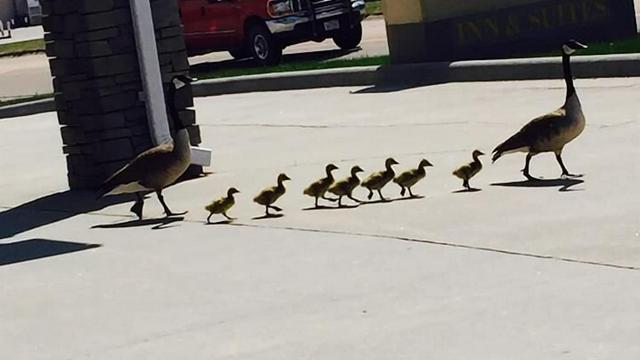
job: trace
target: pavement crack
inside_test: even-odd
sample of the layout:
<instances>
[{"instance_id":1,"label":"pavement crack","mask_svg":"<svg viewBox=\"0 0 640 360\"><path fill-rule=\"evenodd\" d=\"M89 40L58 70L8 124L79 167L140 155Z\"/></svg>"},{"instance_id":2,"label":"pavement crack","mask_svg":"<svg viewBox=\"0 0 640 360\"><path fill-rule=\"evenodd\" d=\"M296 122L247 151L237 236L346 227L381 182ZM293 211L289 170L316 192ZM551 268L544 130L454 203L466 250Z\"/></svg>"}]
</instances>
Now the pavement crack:
<instances>
[{"instance_id":1,"label":"pavement crack","mask_svg":"<svg viewBox=\"0 0 640 360\"><path fill-rule=\"evenodd\" d=\"M629 270L640 271L640 267L615 264L571 258L549 255L545 255L501 249L497 248L467 245L448 242L406 237L392 235L376 234L342 231L316 229L296 227L285 227L271 226L248 224L232 224L230 226L260 228L280 230L284 230L345 235L383 239L390 239L400 241L442 246L479 251L495 253L506 255L532 258L595 266L611 268L622 270Z\"/></svg>"}]
</instances>

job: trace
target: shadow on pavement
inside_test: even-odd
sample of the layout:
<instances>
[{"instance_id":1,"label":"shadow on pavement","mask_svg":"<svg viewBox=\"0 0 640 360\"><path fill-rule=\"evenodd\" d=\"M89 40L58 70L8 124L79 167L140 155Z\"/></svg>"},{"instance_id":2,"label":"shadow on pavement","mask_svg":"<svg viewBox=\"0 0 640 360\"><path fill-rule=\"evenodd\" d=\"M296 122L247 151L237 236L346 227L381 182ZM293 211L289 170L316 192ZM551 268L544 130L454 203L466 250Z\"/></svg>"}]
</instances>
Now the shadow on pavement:
<instances>
[{"instance_id":1,"label":"shadow on pavement","mask_svg":"<svg viewBox=\"0 0 640 360\"><path fill-rule=\"evenodd\" d=\"M283 55L282 64L285 64L297 62L324 61L339 58L349 54L360 50L360 48L347 50L339 49L297 53ZM206 73L219 70L240 69L258 67L262 66L252 59L248 58L247 59L233 60L227 60L212 62L205 62L192 65L190 69L193 75L197 77L199 73Z\"/></svg>"},{"instance_id":2,"label":"shadow on pavement","mask_svg":"<svg viewBox=\"0 0 640 360\"><path fill-rule=\"evenodd\" d=\"M574 179L566 179L561 178L557 179L549 179L529 180L491 184L492 186L513 187L543 188L554 187L560 187L559 192L573 191L577 191L575 189L571 189L571 187L584 183L584 180Z\"/></svg>"},{"instance_id":3,"label":"shadow on pavement","mask_svg":"<svg viewBox=\"0 0 640 360\"><path fill-rule=\"evenodd\" d=\"M271 219L280 218L284 216L283 214L271 214L267 215L264 215L256 217L253 217L252 220L258 220Z\"/></svg>"},{"instance_id":4,"label":"shadow on pavement","mask_svg":"<svg viewBox=\"0 0 640 360\"><path fill-rule=\"evenodd\" d=\"M91 191L66 191L45 196L20 205L0 213L0 239L11 237L36 228L54 223L73 217L77 215L100 210L109 206L116 204L133 201L133 196L112 196L96 200L96 194Z\"/></svg>"},{"instance_id":5,"label":"shadow on pavement","mask_svg":"<svg viewBox=\"0 0 640 360\"><path fill-rule=\"evenodd\" d=\"M122 222L116 223L95 225L90 228L95 229L108 229L123 228L142 227L155 225L151 229L161 229L165 228L164 226L177 222L184 221L184 217L163 217L165 218L160 218L137 220L133 220Z\"/></svg>"},{"instance_id":6,"label":"shadow on pavement","mask_svg":"<svg viewBox=\"0 0 640 360\"><path fill-rule=\"evenodd\" d=\"M6 244L0 244L0 266L8 265L23 262L81 251L97 248L101 246L97 244L88 244L62 241L43 239L32 239Z\"/></svg>"}]
</instances>

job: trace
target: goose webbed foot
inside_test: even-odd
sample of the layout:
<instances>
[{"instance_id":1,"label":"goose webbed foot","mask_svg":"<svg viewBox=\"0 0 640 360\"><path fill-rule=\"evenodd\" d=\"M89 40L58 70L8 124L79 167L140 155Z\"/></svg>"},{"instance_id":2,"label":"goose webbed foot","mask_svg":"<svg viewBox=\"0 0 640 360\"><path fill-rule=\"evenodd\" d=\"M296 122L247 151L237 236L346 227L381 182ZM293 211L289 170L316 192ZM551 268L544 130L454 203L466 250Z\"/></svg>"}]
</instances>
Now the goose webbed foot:
<instances>
[{"instance_id":1,"label":"goose webbed foot","mask_svg":"<svg viewBox=\"0 0 640 360\"><path fill-rule=\"evenodd\" d=\"M164 213L166 217L171 217L184 215L188 213L188 211L180 212L172 212L166 204L164 200L164 198L160 191L157 191L156 193L161 204L164 210Z\"/></svg>"},{"instance_id":2,"label":"goose webbed foot","mask_svg":"<svg viewBox=\"0 0 640 360\"><path fill-rule=\"evenodd\" d=\"M563 172L561 176L563 178L581 178L585 175L583 174L572 174L567 172L565 173Z\"/></svg>"}]
</instances>

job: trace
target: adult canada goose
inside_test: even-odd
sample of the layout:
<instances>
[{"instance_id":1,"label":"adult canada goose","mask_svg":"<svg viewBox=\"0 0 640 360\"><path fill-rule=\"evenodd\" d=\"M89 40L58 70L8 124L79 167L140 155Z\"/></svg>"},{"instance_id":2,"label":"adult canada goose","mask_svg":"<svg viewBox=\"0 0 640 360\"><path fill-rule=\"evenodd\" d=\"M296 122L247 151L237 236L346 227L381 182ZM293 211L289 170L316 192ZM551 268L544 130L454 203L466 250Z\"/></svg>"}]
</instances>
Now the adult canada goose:
<instances>
[{"instance_id":1,"label":"adult canada goose","mask_svg":"<svg viewBox=\"0 0 640 360\"><path fill-rule=\"evenodd\" d=\"M271 187L266 189L261 192L254 198L254 202L259 204L265 206L265 215L270 217L269 210L270 208L276 211L283 211L280 208L272 205L274 203L286 192L284 185L284 181L291 180L286 174L282 173L278 176L277 182L277 186Z\"/></svg>"},{"instance_id":2,"label":"adult canada goose","mask_svg":"<svg viewBox=\"0 0 640 360\"><path fill-rule=\"evenodd\" d=\"M581 134L585 127L585 119L579 99L574 86L570 61L570 57L576 50L588 47L572 39L562 46L562 54L564 77L566 84L566 96L564 105L557 110L532 120L517 133L495 148L493 152L493 163L505 154L516 152L527 152L525 166L523 170L524 176L530 180L538 180L530 175L529 168L531 158L540 153L553 151L562 170L562 176L576 176L569 173L564 164L561 156L564 146Z\"/></svg>"},{"instance_id":3,"label":"adult canada goose","mask_svg":"<svg viewBox=\"0 0 640 360\"><path fill-rule=\"evenodd\" d=\"M469 184L469 180L482 170L482 164L479 159L479 156L485 155L484 153L478 150L474 150L472 154L473 161L467 164L461 166L452 172L453 175L463 180L463 185L466 189L470 190L472 189Z\"/></svg>"},{"instance_id":4,"label":"adult canada goose","mask_svg":"<svg viewBox=\"0 0 640 360\"><path fill-rule=\"evenodd\" d=\"M166 204L162 194L162 190L173 183L183 174L190 164L191 160L190 142L187 130L180 120L174 104L175 92L189 83L191 79L185 76L178 76L173 78L169 90L169 94L167 103L176 131L175 137L172 142L164 143L143 152L106 180L101 187L99 196L129 193L134 193L138 198L130 210L142 220L142 214L144 201L143 194L151 191L155 191L166 216L183 215L187 212L177 213L172 212Z\"/></svg>"},{"instance_id":5,"label":"adult canada goose","mask_svg":"<svg viewBox=\"0 0 640 360\"><path fill-rule=\"evenodd\" d=\"M428 160L422 159L419 164L418 168L409 170L402 173L395 178L394 181L396 183L401 187L401 196L404 196L406 190L408 190L410 197L415 197L411 191L411 187L421 180L426 176L426 172L425 167L429 167L433 166Z\"/></svg>"},{"instance_id":6,"label":"adult canada goose","mask_svg":"<svg viewBox=\"0 0 640 360\"><path fill-rule=\"evenodd\" d=\"M398 162L392 158L388 158L385 162L385 170L383 171L373 173L362 182L362 186L369 190L368 199L371 199L373 195L373 190L377 191L382 201L386 201L381 192L381 189L389 182L394 179L395 173L391 166L399 164Z\"/></svg>"},{"instance_id":7,"label":"adult canada goose","mask_svg":"<svg viewBox=\"0 0 640 360\"><path fill-rule=\"evenodd\" d=\"M342 197L346 196L355 202L360 203L360 200L356 199L352 195L353 190L360 184L360 180L357 174L364 171L358 166L354 166L351 170L351 176L345 179L335 182L333 185L329 187L328 191L334 195L338 196L338 207L342 207L341 201Z\"/></svg>"},{"instance_id":8,"label":"adult canada goose","mask_svg":"<svg viewBox=\"0 0 640 360\"><path fill-rule=\"evenodd\" d=\"M325 194L330 186L334 183L334 178L332 172L339 168L333 164L329 164L325 167L326 177L319 180L313 183L306 188L303 193L304 194L315 198L315 208L318 208L318 200L320 197L326 200L333 201L337 201L334 199L326 198Z\"/></svg>"},{"instance_id":9,"label":"adult canada goose","mask_svg":"<svg viewBox=\"0 0 640 360\"><path fill-rule=\"evenodd\" d=\"M226 219L230 220L234 220L233 218L229 217L226 213L229 209L235 205L235 201L234 194L239 193L238 189L231 187L227 192L227 196L214 201L205 207L205 210L211 212L207 218L207 223L210 223L210 218L215 214L222 214Z\"/></svg>"}]
</instances>

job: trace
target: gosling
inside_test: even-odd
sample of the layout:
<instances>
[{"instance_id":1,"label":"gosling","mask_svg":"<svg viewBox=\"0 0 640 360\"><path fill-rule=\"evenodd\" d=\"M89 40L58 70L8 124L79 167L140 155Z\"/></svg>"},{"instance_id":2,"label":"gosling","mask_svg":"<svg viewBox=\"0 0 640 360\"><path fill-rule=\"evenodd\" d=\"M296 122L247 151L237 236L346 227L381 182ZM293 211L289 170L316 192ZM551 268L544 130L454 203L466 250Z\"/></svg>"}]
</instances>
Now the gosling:
<instances>
[{"instance_id":1,"label":"gosling","mask_svg":"<svg viewBox=\"0 0 640 360\"><path fill-rule=\"evenodd\" d=\"M472 190L468 181L481 171L483 166L478 157L486 154L478 150L474 150L472 154L473 161L467 164L461 166L452 172L453 175L463 180L463 186L468 190Z\"/></svg>"},{"instance_id":2,"label":"gosling","mask_svg":"<svg viewBox=\"0 0 640 360\"><path fill-rule=\"evenodd\" d=\"M313 183L306 188L303 193L304 194L315 198L315 208L319 207L318 203L318 199L322 198L329 201L335 202L335 199L327 198L325 195L330 186L334 183L335 180L333 174L331 173L339 168L333 164L329 164L325 167L326 177L319 180Z\"/></svg>"},{"instance_id":3,"label":"gosling","mask_svg":"<svg viewBox=\"0 0 640 360\"><path fill-rule=\"evenodd\" d=\"M235 219L228 216L227 213L228 210L235 205L234 193L235 194L240 192L234 187L231 187L227 192L227 196L219 198L219 199L212 202L204 208L211 213L207 218L207 224L211 224L210 220L214 214L222 214L226 219L231 221Z\"/></svg>"},{"instance_id":4,"label":"gosling","mask_svg":"<svg viewBox=\"0 0 640 360\"><path fill-rule=\"evenodd\" d=\"M405 192L407 189L411 198L415 197L410 188L426 176L426 172L425 167L430 167L434 166L426 159L422 159L419 164L418 168L409 170L402 173L395 178L393 181L401 187L401 196L405 196Z\"/></svg>"},{"instance_id":5,"label":"gosling","mask_svg":"<svg viewBox=\"0 0 640 360\"><path fill-rule=\"evenodd\" d=\"M353 197L352 194L353 190L360 184L360 180L357 174L364 171L358 166L354 166L351 170L351 176L345 179L338 181L329 187L328 191L334 195L338 196L338 207L342 207L341 199L346 196L350 199L355 202L360 203L361 201Z\"/></svg>"},{"instance_id":6,"label":"gosling","mask_svg":"<svg viewBox=\"0 0 640 360\"><path fill-rule=\"evenodd\" d=\"M394 179L395 173L391 166L399 164L398 162L392 158L388 158L385 162L385 170L383 171L373 173L362 182L362 186L368 189L369 193L367 197L370 201L373 195L373 191L376 190L378 193L382 201L388 201L383 196L381 190L384 186Z\"/></svg>"},{"instance_id":7,"label":"gosling","mask_svg":"<svg viewBox=\"0 0 640 360\"><path fill-rule=\"evenodd\" d=\"M273 205L281 196L285 194L286 190L284 186L284 181L292 180L285 174L281 173L278 177L277 182L277 186L271 187L264 190L257 195L253 200L257 204L265 206L265 214L267 217L271 215L269 212L269 208L279 212L283 210L278 207Z\"/></svg>"}]
</instances>

